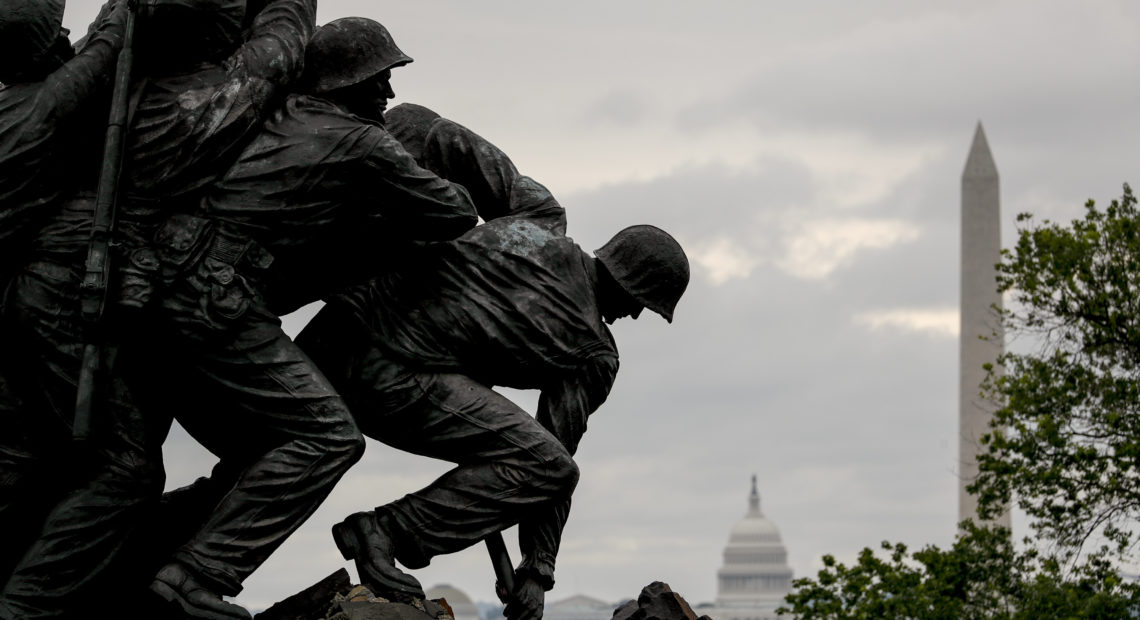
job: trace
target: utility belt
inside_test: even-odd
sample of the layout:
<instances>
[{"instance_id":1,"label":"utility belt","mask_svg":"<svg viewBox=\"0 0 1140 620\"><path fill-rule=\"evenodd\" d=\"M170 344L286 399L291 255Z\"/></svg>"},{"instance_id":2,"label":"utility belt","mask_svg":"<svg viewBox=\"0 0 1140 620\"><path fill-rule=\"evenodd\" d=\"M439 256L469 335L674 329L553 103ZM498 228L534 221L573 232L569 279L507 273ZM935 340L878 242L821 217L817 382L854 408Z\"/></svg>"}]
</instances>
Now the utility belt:
<instances>
[{"instance_id":1,"label":"utility belt","mask_svg":"<svg viewBox=\"0 0 1140 620\"><path fill-rule=\"evenodd\" d=\"M255 283L273 262L273 256L254 240L227 223L189 214L176 214L166 218L153 235L152 241L129 249L120 261L118 303L133 308L144 308L161 299L161 306L183 308L192 305L200 309L206 322L217 319L232 319L241 315L257 295Z\"/></svg>"}]
</instances>

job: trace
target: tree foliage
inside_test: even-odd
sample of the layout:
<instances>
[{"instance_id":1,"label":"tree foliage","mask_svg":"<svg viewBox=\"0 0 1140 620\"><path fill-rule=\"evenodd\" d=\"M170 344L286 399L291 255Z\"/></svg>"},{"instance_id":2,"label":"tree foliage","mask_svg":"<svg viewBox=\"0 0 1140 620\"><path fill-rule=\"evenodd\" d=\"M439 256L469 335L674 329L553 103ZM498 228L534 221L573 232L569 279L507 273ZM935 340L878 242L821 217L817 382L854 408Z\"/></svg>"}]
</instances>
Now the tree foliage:
<instances>
[{"instance_id":1,"label":"tree foliage","mask_svg":"<svg viewBox=\"0 0 1140 620\"><path fill-rule=\"evenodd\" d=\"M911 554L904 544L881 543L884 559L869 548L862 549L854 565L847 566L826 555L818 577L797 579L779 614L790 614L801 620L955 620L965 618L984 620L1032 620L1048 618L1113 619L1136 617L1140 612L1139 586L1121 579L1110 562L1094 557L1068 572L1057 558L1042 556L1031 547L1019 552L1012 543L1008 529L978 526L967 520L954 544L946 550L931 545Z\"/></svg>"},{"instance_id":2,"label":"tree foliage","mask_svg":"<svg viewBox=\"0 0 1140 620\"><path fill-rule=\"evenodd\" d=\"M1091 537L1105 536L1119 554L1127 553L1135 539L1134 524L1140 513L1140 219L1131 189L1126 184L1123 196L1102 210L1088 201L1083 218L1065 226L1045 221L1038 224L1028 215L1019 216L1020 227L1017 245L1004 252L998 268L998 289L1011 295L1013 303L1001 316L1008 336L1034 344L1030 352L1007 352L1000 361L1004 374L992 370L984 387L1000 405L994 416L994 430L984 440L989 450L979 457L980 476L973 486L984 514L991 514L1015 500L1031 519L1034 531L1063 551L1078 552Z\"/></svg>"},{"instance_id":3,"label":"tree foliage","mask_svg":"<svg viewBox=\"0 0 1140 620\"><path fill-rule=\"evenodd\" d=\"M1012 302L1001 314L1001 324L1014 346L990 369L981 390L998 405L990 433L981 439L987 448L979 457L979 476L969 490L979 498L979 516L992 519L1015 502L1028 515L1035 537L1015 547L1008 530L964 522L953 546L944 550L931 545L911 554L905 545L882 542L882 556L865 548L850 567L827 555L816 578L797 579L782 611L804 620L894 618L937 619L1119 618L1140 617L1140 583L1121 579L1117 567L1135 547L1140 506L1140 213L1131 190L1126 184L1122 196L1103 209L1088 201L1083 217L1063 226L1020 214L1017 245L1002 252L996 285Z\"/></svg>"}]
</instances>

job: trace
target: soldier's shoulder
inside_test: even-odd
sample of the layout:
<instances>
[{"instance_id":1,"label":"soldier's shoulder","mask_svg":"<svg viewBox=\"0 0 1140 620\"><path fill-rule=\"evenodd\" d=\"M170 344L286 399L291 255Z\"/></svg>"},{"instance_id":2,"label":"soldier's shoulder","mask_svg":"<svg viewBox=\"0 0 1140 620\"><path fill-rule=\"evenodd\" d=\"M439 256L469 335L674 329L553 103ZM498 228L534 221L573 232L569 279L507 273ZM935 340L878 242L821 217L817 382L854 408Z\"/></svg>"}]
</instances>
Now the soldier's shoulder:
<instances>
[{"instance_id":1,"label":"soldier's shoulder","mask_svg":"<svg viewBox=\"0 0 1140 620\"><path fill-rule=\"evenodd\" d=\"M330 117L337 117L346 115L338 107L329 100L307 94L293 93L286 96L283 108L295 112L296 114L329 116Z\"/></svg>"},{"instance_id":2,"label":"soldier's shoulder","mask_svg":"<svg viewBox=\"0 0 1140 620\"><path fill-rule=\"evenodd\" d=\"M326 99L306 94L289 94L275 116L275 122L303 125L314 134L325 133L370 132L377 128Z\"/></svg>"},{"instance_id":3,"label":"soldier's shoulder","mask_svg":"<svg viewBox=\"0 0 1140 620\"><path fill-rule=\"evenodd\" d=\"M544 218L525 213L498 217L473 228L459 238L463 241L496 248L503 252L537 258L567 257L576 255L579 250L578 246L570 239L551 226Z\"/></svg>"}]
</instances>

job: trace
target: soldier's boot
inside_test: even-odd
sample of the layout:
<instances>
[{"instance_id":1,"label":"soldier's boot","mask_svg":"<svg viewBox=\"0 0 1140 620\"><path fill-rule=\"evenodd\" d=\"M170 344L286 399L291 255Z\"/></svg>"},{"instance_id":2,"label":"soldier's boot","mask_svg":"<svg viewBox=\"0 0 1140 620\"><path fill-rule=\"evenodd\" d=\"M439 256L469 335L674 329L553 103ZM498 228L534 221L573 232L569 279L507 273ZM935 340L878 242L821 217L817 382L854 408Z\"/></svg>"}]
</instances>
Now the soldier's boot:
<instances>
[{"instance_id":1,"label":"soldier's boot","mask_svg":"<svg viewBox=\"0 0 1140 620\"><path fill-rule=\"evenodd\" d=\"M411 603L417 599L423 600L425 595L421 585L416 579L395 566L395 546L391 538L380 525L374 513L360 512L351 515L332 528L332 534L338 548L346 560L354 560L362 583L377 596L400 602Z\"/></svg>"},{"instance_id":2,"label":"soldier's boot","mask_svg":"<svg viewBox=\"0 0 1140 620\"><path fill-rule=\"evenodd\" d=\"M224 601L220 595L213 592L197 582L191 573L178 563L170 563L163 567L156 575L149 589L161 600L169 612L181 615L171 617L211 620L252 620L250 613L240 606Z\"/></svg>"}]
</instances>

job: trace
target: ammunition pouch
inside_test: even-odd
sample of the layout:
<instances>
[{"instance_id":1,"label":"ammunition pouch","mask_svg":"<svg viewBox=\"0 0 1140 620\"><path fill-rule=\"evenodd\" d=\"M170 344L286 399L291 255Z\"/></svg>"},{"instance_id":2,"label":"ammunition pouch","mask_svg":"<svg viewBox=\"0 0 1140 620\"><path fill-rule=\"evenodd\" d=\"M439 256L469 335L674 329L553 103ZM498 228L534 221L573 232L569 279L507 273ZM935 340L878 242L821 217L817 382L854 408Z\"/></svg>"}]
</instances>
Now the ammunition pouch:
<instances>
[{"instance_id":1,"label":"ammunition pouch","mask_svg":"<svg viewBox=\"0 0 1140 620\"><path fill-rule=\"evenodd\" d=\"M252 303L260 301L258 282L274 258L254 240L225 223L189 214L177 214L167 218L154 234L152 244L131 250L121 271L120 303L132 307L145 307L157 299L168 317L179 323L203 325L210 331L222 329L244 315Z\"/></svg>"}]
</instances>

